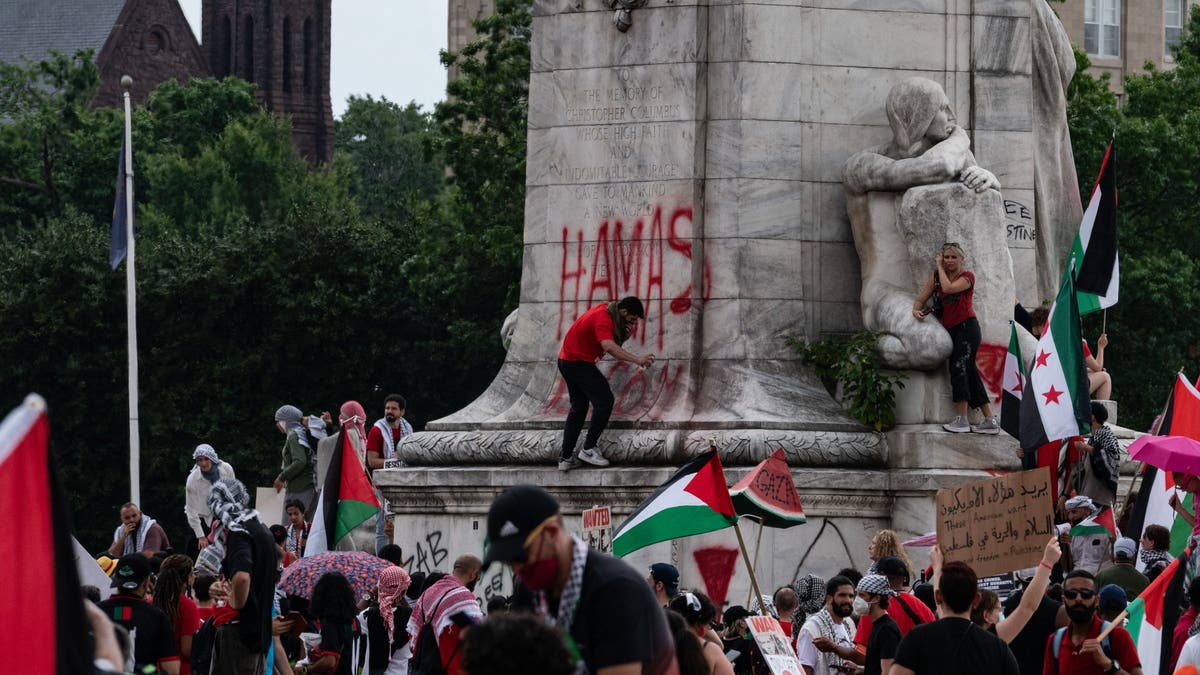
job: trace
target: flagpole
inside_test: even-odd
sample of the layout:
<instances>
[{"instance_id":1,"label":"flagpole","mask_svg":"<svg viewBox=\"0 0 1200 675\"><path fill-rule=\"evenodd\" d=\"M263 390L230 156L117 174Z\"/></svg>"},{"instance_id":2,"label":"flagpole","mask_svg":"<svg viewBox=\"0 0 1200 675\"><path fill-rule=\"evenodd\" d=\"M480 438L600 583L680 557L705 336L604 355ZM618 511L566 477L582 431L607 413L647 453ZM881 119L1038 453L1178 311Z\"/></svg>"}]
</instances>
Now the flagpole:
<instances>
[{"instance_id":1,"label":"flagpole","mask_svg":"<svg viewBox=\"0 0 1200 675\"><path fill-rule=\"evenodd\" d=\"M140 503L140 447L138 397L138 359L137 354L135 250L133 202L133 172L131 130L131 110L130 91L133 81L129 75L121 77L124 105L124 152L126 212L125 220L127 253L126 265L128 378L130 502Z\"/></svg>"},{"instance_id":2,"label":"flagpole","mask_svg":"<svg viewBox=\"0 0 1200 675\"><path fill-rule=\"evenodd\" d=\"M755 552L753 558L753 566L756 567L758 560L764 526L762 521L756 518L753 518L749 516L744 516L752 519L758 524L758 532L756 540ZM748 608L750 604L750 599L748 597L747 604Z\"/></svg>"},{"instance_id":3,"label":"flagpole","mask_svg":"<svg viewBox=\"0 0 1200 675\"><path fill-rule=\"evenodd\" d=\"M765 613L766 609L762 600L762 595L756 577L739 525L736 521L733 526L738 540L739 546L750 575L752 590L755 595L759 600L760 613Z\"/></svg>"},{"instance_id":4,"label":"flagpole","mask_svg":"<svg viewBox=\"0 0 1200 675\"><path fill-rule=\"evenodd\" d=\"M1161 428L1162 421L1172 401L1175 383L1179 374L1183 373L1184 369L1182 366L1177 373L1177 377L1173 379L1170 392L1161 412L1153 426L1150 435L1156 436ZM1122 512L1128 503L1133 497L1138 481L1142 476L1145 464L1144 462L1139 462L1138 468L1135 472L1130 488L1125 500L1122 504Z\"/></svg>"}]
</instances>

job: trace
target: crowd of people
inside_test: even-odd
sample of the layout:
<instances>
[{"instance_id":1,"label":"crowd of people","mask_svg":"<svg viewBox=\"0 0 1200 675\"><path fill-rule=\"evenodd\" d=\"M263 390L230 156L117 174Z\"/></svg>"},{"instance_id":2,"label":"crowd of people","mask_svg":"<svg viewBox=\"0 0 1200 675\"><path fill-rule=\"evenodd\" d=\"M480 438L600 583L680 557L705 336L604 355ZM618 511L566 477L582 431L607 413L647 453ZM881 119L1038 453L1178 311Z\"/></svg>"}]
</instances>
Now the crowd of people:
<instances>
[{"instance_id":1,"label":"crowd of people","mask_svg":"<svg viewBox=\"0 0 1200 675\"><path fill-rule=\"evenodd\" d=\"M1167 528L1150 524L1138 540L1100 535L1070 536L1070 528L1100 510L1092 499L1078 495L1065 503L1066 520L1046 544L1038 566L1017 572L1018 588L1005 599L984 587L968 564L945 561L935 545L927 569L916 568L894 531L878 531L867 548L868 569L845 568L827 579L808 572L745 606L719 606L666 561L640 572L625 562L590 548L568 529L557 501L540 486L514 485L495 498L487 517L487 543L482 556L462 551L447 572L408 573L399 547L389 542L376 551L382 562L369 592L360 596L338 571L322 575L307 595L287 595L278 586L290 557L303 555L304 499L288 500L289 525L273 535L250 505L246 488L233 477L216 477L201 508L191 501L188 513L213 522L196 556L145 549L166 536L154 535L155 522L127 504L110 553L99 560L111 579L111 594L87 588L98 672L336 675L559 673L674 675L762 675L772 671L749 626L751 616L774 616L806 675L908 675L912 673L1092 674L1141 673L1140 658L1129 631L1120 625L1123 610L1171 561ZM1189 587L1186 611L1163 633L1172 636L1172 669L1200 666L1200 582ZM484 602L473 592L483 574L493 564L507 565L513 576L513 595ZM221 463L209 449L196 451L201 474L219 475ZM1200 479L1178 475L1180 485L1200 491Z\"/></svg>"}]
</instances>

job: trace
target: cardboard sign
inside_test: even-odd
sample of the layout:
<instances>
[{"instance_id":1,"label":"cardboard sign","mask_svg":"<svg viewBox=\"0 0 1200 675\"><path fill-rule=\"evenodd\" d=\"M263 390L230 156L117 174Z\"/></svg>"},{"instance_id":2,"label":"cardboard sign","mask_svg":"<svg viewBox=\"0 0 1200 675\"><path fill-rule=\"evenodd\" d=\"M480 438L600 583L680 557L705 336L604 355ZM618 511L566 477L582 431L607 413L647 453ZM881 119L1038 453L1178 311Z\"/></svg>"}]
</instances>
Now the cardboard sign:
<instances>
[{"instance_id":1,"label":"cardboard sign","mask_svg":"<svg viewBox=\"0 0 1200 675\"><path fill-rule=\"evenodd\" d=\"M582 514L582 537L590 548L606 553L612 553L611 507L605 506L585 510Z\"/></svg>"},{"instance_id":2,"label":"cardboard sign","mask_svg":"<svg viewBox=\"0 0 1200 675\"><path fill-rule=\"evenodd\" d=\"M779 623L774 617L766 616L751 616L746 618L747 624L756 643L773 675L804 675L805 671L799 664L788 637L783 631Z\"/></svg>"},{"instance_id":3,"label":"cardboard sign","mask_svg":"<svg viewBox=\"0 0 1200 675\"><path fill-rule=\"evenodd\" d=\"M255 509L259 512L261 521L266 528L276 524L282 524L283 516L283 508L286 493L282 491L277 491L272 487L258 487L255 491Z\"/></svg>"},{"instance_id":4,"label":"cardboard sign","mask_svg":"<svg viewBox=\"0 0 1200 675\"><path fill-rule=\"evenodd\" d=\"M1045 546L1054 531L1052 498L1054 493L1049 474L1044 467L971 482L958 487L940 490L936 498L937 540L947 562L962 561L971 566L980 578L1037 565L1040 560Z\"/></svg>"}]
</instances>

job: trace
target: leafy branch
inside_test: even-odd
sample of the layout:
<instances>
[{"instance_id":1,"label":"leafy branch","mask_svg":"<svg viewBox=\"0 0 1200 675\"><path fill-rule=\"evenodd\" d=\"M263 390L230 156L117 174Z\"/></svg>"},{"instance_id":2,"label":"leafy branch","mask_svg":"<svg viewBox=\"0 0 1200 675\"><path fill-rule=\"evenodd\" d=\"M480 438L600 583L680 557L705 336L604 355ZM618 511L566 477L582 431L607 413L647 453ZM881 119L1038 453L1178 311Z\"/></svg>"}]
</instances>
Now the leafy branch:
<instances>
[{"instance_id":1,"label":"leafy branch","mask_svg":"<svg viewBox=\"0 0 1200 675\"><path fill-rule=\"evenodd\" d=\"M813 365L831 393L841 384L843 404L848 404L848 412L854 419L879 431L895 426L895 391L904 387L903 375L885 370L877 355L879 332L862 331L845 338L827 338L813 342L797 337L788 338L787 344L795 349L805 363Z\"/></svg>"}]
</instances>

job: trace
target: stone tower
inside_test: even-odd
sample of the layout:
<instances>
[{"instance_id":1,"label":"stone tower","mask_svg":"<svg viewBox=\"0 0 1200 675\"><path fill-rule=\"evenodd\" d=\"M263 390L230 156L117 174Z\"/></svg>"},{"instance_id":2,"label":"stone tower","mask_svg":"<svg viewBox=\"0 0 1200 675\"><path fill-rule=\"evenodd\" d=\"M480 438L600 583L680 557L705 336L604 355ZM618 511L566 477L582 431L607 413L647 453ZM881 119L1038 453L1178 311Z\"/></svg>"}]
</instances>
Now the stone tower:
<instances>
[{"instance_id":1,"label":"stone tower","mask_svg":"<svg viewBox=\"0 0 1200 675\"><path fill-rule=\"evenodd\" d=\"M327 162L332 158L333 138L333 120L330 93L330 57L331 0L204 0L202 8L202 47L213 75L219 78L232 75L255 83L258 88L258 98L270 111L291 116L293 142L300 154L313 163Z\"/></svg>"}]
</instances>

